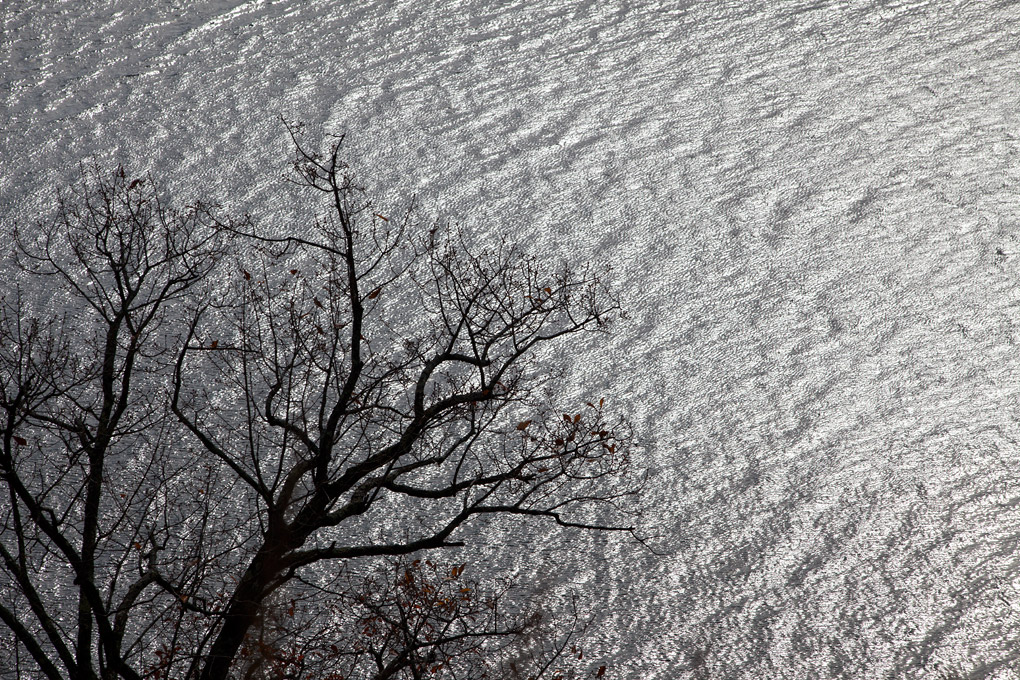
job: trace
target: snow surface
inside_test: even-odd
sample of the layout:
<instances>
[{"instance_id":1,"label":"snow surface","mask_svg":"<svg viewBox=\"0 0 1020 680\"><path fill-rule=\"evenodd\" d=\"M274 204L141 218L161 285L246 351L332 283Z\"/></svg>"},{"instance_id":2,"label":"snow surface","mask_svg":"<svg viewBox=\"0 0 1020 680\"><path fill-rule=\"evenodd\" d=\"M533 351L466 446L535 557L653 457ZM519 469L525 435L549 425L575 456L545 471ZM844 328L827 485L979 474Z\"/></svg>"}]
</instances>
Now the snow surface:
<instances>
[{"instance_id":1,"label":"snow surface","mask_svg":"<svg viewBox=\"0 0 1020 680\"><path fill-rule=\"evenodd\" d=\"M311 134L346 131L354 165L385 204L418 195L423 214L461 222L482 236L507 233L552 258L611 262L630 317L609 341L557 358L573 371L567 394L603 396L634 420L653 474L648 527L664 558L612 537L556 535L524 557L508 537L500 560L574 583L603 617L595 633L618 674L626 678L1020 678L1020 425L1020 306L1020 6L1013 2L823 1L601 2L542 0L153 2L3 1L0 70L0 233L44 210L84 159L150 172L183 202L203 195L272 223L300 212L278 179L291 152L279 115L307 123Z\"/></svg>"}]
</instances>

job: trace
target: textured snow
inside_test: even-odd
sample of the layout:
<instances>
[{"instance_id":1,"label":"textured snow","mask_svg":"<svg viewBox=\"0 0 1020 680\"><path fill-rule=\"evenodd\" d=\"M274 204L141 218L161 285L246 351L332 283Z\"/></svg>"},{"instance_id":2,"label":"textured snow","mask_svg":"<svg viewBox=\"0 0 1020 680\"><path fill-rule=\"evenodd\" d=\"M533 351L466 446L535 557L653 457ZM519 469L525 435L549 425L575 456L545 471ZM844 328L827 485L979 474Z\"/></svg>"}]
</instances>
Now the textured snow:
<instances>
[{"instance_id":1,"label":"textured snow","mask_svg":"<svg viewBox=\"0 0 1020 680\"><path fill-rule=\"evenodd\" d=\"M4 233L50 205L53 187L72 180L82 159L150 172L183 202L203 195L271 223L301 213L278 180L291 150L279 116L307 122L310 136L346 131L354 165L374 191L394 206L417 194L424 214L460 222L483 236L506 233L553 258L610 262L630 317L608 341L555 358L573 370L566 394L605 396L635 422L653 476L648 525L662 558L614 537L556 535L521 563L575 583L603 616L595 632L621 678L838 678L1020 678L1020 581L1016 548L1020 532L1020 361L1016 349L1020 316L1020 5L1008 2L756 2L410 1L14 2L2 3L0 213Z\"/></svg>"}]
</instances>

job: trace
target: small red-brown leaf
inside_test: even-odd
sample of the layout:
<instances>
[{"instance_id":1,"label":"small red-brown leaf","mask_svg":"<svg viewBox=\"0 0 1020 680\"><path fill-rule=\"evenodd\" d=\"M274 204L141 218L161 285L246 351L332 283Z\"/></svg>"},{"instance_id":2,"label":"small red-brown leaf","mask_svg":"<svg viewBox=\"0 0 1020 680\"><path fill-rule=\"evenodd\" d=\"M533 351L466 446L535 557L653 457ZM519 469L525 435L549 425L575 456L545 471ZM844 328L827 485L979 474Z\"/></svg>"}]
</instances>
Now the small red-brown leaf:
<instances>
[{"instance_id":1,"label":"small red-brown leaf","mask_svg":"<svg viewBox=\"0 0 1020 680\"><path fill-rule=\"evenodd\" d=\"M293 269L289 270L291 275L297 275L299 271L298 269Z\"/></svg>"},{"instance_id":2,"label":"small red-brown leaf","mask_svg":"<svg viewBox=\"0 0 1020 680\"><path fill-rule=\"evenodd\" d=\"M368 299L374 299L378 297L381 292L381 287L374 290L368 295Z\"/></svg>"},{"instance_id":3,"label":"small red-brown leaf","mask_svg":"<svg viewBox=\"0 0 1020 680\"><path fill-rule=\"evenodd\" d=\"M575 414L574 418L573 419L573 423L578 423L581 419L581 414Z\"/></svg>"},{"instance_id":4,"label":"small red-brown leaf","mask_svg":"<svg viewBox=\"0 0 1020 680\"><path fill-rule=\"evenodd\" d=\"M564 421L568 423L570 423L572 422L571 418L569 414L564 413L563 416Z\"/></svg>"},{"instance_id":5,"label":"small red-brown leaf","mask_svg":"<svg viewBox=\"0 0 1020 680\"><path fill-rule=\"evenodd\" d=\"M552 295L552 289L549 287L545 287L543 290L548 294Z\"/></svg>"},{"instance_id":6,"label":"small red-brown leaf","mask_svg":"<svg viewBox=\"0 0 1020 680\"><path fill-rule=\"evenodd\" d=\"M251 280L251 274L245 270L242 270L245 280Z\"/></svg>"},{"instance_id":7,"label":"small red-brown leaf","mask_svg":"<svg viewBox=\"0 0 1020 680\"><path fill-rule=\"evenodd\" d=\"M323 304L317 299L319 298L313 298L313 304L319 308L323 308Z\"/></svg>"},{"instance_id":8,"label":"small red-brown leaf","mask_svg":"<svg viewBox=\"0 0 1020 680\"><path fill-rule=\"evenodd\" d=\"M19 445L24 446L28 443L26 439L22 437L16 435L14 436L13 437L14 441Z\"/></svg>"},{"instance_id":9,"label":"small red-brown leaf","mask_svg":"<svg viewBox=\"0 0 1020 680\"><path fill-rule=\"evenodd\" d=\"M520 431L525 429L530 425L532 421L531 420L527 420L525 421L519 422L516 427L517 430Z\"/></svg>"},{"instance_id":10,"label":"small red-brown leaf","mask_svg":"<svg viewBox=\"0 0 1020 680\"><path fill-rule=\"evenodd\" d=\"M374 216L379 218L386 222L390 221L389 220L388 218L380 214L376 213L375 212Z\"/></svg>"},{"instance_id":11,"label":"small red-brown leaf","mask_svg":"<svg viewBox=\"0 0 1020 680\"><path fill-rule=\"evenodd\" d=\"M216 349L218 346L218 340L213 340L210 346L211 349Z\"/></svg>"},{"instance_id":12,"label":"small red-brown leaf","mask_svg":"<svg viewBox=\"0 0 1020 680\"><path fill-rule=\"evenodd\" d=\"M607 666L604 665L600 666L597 672L596 677L600 678L604 676L606 671L606 667Z\"/></svg>"}]
</instances>

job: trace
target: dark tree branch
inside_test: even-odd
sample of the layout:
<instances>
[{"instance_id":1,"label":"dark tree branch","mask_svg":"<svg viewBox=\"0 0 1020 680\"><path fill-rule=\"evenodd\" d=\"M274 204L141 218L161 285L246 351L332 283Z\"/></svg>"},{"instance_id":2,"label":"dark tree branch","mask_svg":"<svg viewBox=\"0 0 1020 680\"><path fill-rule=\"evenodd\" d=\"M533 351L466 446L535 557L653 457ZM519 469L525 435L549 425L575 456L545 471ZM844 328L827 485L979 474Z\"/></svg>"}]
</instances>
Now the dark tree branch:
<instances>
[{"instance_id":1,"label":"dark tree branch","mask_svg":"<svg viewBox=\"0 0 1020 680\"><path fill-rule=\"evenodd\" d=\"M45 294L66 296L66 317L34 318L23 298L0 300L0 474L12 507L0 515L4 582L11 594L0 593L0 617L48 677L118 678L182 677L205 680L240 677L373 673L378 678L473 677L519 654L512 645L529 645L530 618L503 616L504 591L480 600L453 576L422 572L417 559L353 601L353 585L319 603L323 574L419 553L467 547L471 524L493 515L554 522L565 529L634 532L621 518L633 493L627 425L607 418L601 403L565 413L544 392L553 376L537 361L538 350L581 335L606 331L620 306L599 275L588 269L548 271L506 239L477 250L456 229L416 227L410 208L391 219L378 209L350 174L339 137L320 155L303 143L298 126L286 125L296 149L292 180L320 200L323 211L310 234L286 226L265 234L253 218L231 219L203 203L172 211L148 180L90 175L30 237L18 230L15 258ZM350 628L330 632L294 603L302 598L307 611L331 611ZM530 662L537 674L566 649L557 641ZM57 566L45 587L30 573L40 564ZM68 600L78 605L70 617L55 616Z\"/></svg>"}]
</instances>

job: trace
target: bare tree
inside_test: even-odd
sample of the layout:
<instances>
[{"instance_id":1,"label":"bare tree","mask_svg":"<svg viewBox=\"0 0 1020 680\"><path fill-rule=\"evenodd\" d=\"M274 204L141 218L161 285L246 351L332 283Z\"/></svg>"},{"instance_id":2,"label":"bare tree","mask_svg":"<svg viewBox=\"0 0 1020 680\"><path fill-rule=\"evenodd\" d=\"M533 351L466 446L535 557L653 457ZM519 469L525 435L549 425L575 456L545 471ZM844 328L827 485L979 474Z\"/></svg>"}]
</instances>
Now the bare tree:
<instances>
[{"instance_id":1,"label":"bare tree","mask_svg":"<svg viewBox=\"0 0 1020 680\"><path fill-rule=\"evenodd\" d=\"M287 677L313 677L332 680L347 678L409 678L432 677L525 679L545 676L561 680L589 675L602 678L606 666L588 668L576 639L586 626L574 604L554 614L528 603L525 608L513 596L514 584L510 581L491 588L464 576L465 564L444 567L426 558L408 561L400 558L383 562L378 568L358 577L346 572L336 577L332 588L315 587L310 592L332 595L318 604L293 598L264 608L262 617L240 651L245 678L253 680Z\"/></svg>"},{"instance_id":2,"label":"bare tree","mask_svg":"<svg viewBox=\"0 0 1020 680\"><path fill-rule=\"evenodd\" d=\"M176 308L207 278L221 253L221 237L202 221L200 205L177 212L162 205L148 180L129 181L121 169L105 183L86 170L83 185L74 195L60 197L56 218L16 237L18 260L32 277L4 293L0 306L0 403L2 414L0 464L7 502L1 506L0 549L5 578L0 616L46 677L140 677L128 658L140 652L125 640L130 614L158 615L143 591L173 569L158 570L173 553L162 549L183 518L158 497L172 490L189 457L171 439L177 427L166 405L166 378L176 354L165 338Z\"/></svg>"},{"instance_id":3,"label":"bare tree","mask_svg":"<svg viewBox=\"0 0 1020 680\"><path fill-rule=\"evenodd\" d=\"M565 655L574 621L535 645L536 618L523 607L507 615L507 594L459 584L460 570L410 556L470 545L474 523L495 517L544 520L573 529L632 531L620 518L639 486L629 465L627 425L606 415L603 399L557 408L547 389L552 371L540 350L577 334L606 332L619 306L594 269L548 271L506 239L477 250L456 229L419 227L411 212L385 216L350 176L337 138L323 157L303 147L296 127L290 127L297 151L292 180L323 201L323 214L310 229L273 232L199 204L174 212L163 205L148 179L128 181L122 170L105 182L91 173L33 238L18 237L17 256L30 278L4 295L0 328L0 407L3 411L1 471L10 502L0 510L0 548L6 581L0 615L32 662L50 678L403 677L480 677L514 659L533 659L523 676L539 676ZM369 566L380 560L393 578L383 578ZM358 588L351 579L357 568L370 569Z\"/></svg>"}]
</instances>

